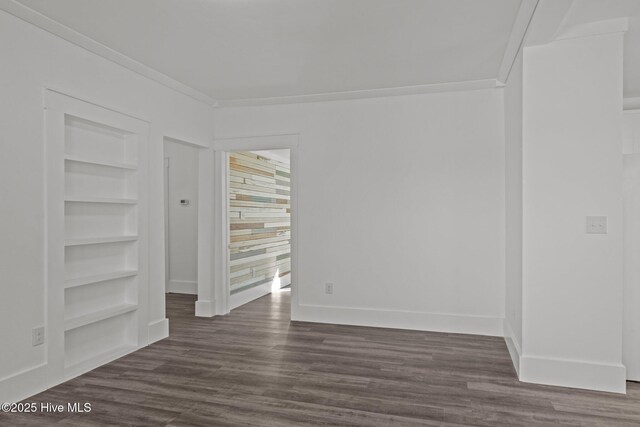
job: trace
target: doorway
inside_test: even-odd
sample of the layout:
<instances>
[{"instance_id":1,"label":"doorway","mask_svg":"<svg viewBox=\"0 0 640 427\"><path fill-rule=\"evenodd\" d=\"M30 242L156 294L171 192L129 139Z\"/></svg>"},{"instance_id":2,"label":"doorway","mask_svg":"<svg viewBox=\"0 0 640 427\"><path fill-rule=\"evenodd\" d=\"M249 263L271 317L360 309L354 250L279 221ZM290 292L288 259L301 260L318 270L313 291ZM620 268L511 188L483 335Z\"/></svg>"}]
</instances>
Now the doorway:
<instances>
[{"instance_id":1,"label":"doorway","mask_svg":"<svg viewBox=\"0 0 640 427\"><path fill-rule=\"evenodd\" d=\"M298 134L235 138L214 141L216 174L215 215L214 232L216 236L214 284L218 314L225 314L261 296L289 287L291 294L291 317L294 321L298 303L297 284L297 191L296 166Z\"/></svg>"},{"instance_id":2,"label":"doorway","mask_svg":"<svg viewBox=\"0 0 640 427\"><path fill-rule=\"evenodd\" d=\"M270 293L279 292L291 284L291 258L290 241L291 237L290 172L290 156L289 149L272 150L244 151L230 153L228 157L229 281L231 310Z\"/></svg>"},{"instance_id":3,"label":"doorway","mask_svg":"<svg viewBox=\"0 0 640 427\"><path fill-rule=\"evenodd\" d=\"M197 294L197 270L198 198L198 150L193 147L168 140L164 141L165 169L165 264L165 293Z\"/></svg>"},{"instance_id":4,"label":"doorway","mask_svg":"<svg viewBox=\"0 0 640 427\"><path fill-rule=\"evenodd\" d=\"M211 196L207 197L206 173L203 174L202 165L213 152L205 146L186 142L177 139L164 137L164 210L165 232L165 293L172 293L202 296L200 290L206 277L199 268L203 257L211 257L210 251L206 250L211 244L206 235L201 236L203 220L207 216L202 214L203 207L211 203Z\"/></svg>"}]
</instances>

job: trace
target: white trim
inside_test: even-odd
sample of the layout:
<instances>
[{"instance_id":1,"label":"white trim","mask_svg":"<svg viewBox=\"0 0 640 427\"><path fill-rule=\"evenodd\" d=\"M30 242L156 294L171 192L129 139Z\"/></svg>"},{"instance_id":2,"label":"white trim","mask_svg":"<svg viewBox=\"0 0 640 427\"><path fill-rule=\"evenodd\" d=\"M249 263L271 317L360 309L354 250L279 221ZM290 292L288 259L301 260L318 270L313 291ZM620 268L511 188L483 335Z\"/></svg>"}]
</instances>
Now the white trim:
<instances>
[{"instance_id":1,"label":"white trim","mask_svg":"<svg viewBox=\"0 0 640 427\"><path fill-rule=\"evenodd\" d=\"M496 79L486 79L482 80L476 80L430 84L396 87L347 91L275 97L219 100L217 106L224 107L234 107L268 105L332 101L410 95L445 92L466 91L495 88L501 86Z\"/></svg>"},{"instance_id":2,"label":"white trim","mask_svg":"<svg viewBox=\"0 0 640 427\"><path fill-rule=\"evenodd\" d=\"M100 43L50 18L14 0L0 0L0 9L39 28L127 69L141 75L162 85L210 106L216 106L217 102L211 97L154 69Z\"/></svg>"},{"instance_id":3,"label":"white trim","mask_svg":"<svg viewBox=\"0 0 640 427\"><path fill-rule=\"evenodd\" d=\"M260 298L271 293L272 291L272 281L238 293L230 296L229 303L230 311L256 299ZM281 288L291 285L291 274L287 274L281 278L280 288Z\"/></svg>"},{"instance_id":4,"label":"white trim","mask_svg":"<svg viewBox=\"0 0 640 427\"><path fill-rule=\"evenodd\" d=\"M214 151L226 151L230 152L247 151L260 151L272 149L290 149L297 148L299 144L299 133L285 133L281 134L260 136L246 136L223 138L216 139L213 144Z\"/></svg>"},{"instance_id":5,"label":"white trim","mask_svg":"<svg viewBox=\"0 0 640 427\"><path fill-rule=\"evenodd\" d=\"M636 110L640 111L640 97L631 97L627 98L624 98L623 103L623 110L626 112L633 112L631 111Z\"/></svg>"},{"instance_id":6,"label":"white trim","mask_svg":"<svg viewBox=\"0 0 640 427\"><path fill-rule=\"evenodd\" d=\"M517 14L498 73L497 78L498 82L506 83L508 79L515 60L523 45L527 30L536 10L539 0L523 0Z\"/></svg>"},{"instance_id":7,"label":"white trim","mask_svg":"<svg viewBox=\"0 0 640 427\"><path fill-rule=\"evenodd\" d=\"M525 46L533 46L546 44L554 40L555 37L562 25L568 12L572 6L574 0L555 0L540 2L536 9L534 16L528 28L525 40Z\"/></svg>"},{"instance_id":8,"label":"white trim","mask_svg":"<svg viewBox=\"0 0 640 427\"><path fill-rule=\"evenodd\" d=\"M520 343L518 342L511 326L507 319L504 319L504 324L503 328L504 332L504 339L511 358L516 372L519 377L520 374L521 353L522 354Z\"/></svg>"},{"instance_id":9,"label":"white trim","mask_svg":"<svg viewBox=\"0 0 640 427\"><path fill-rule=\"evenodd\" d=\"M197 142L189 141L184 140L184 139L167 136L166 135L163 137L165 141L168 141L174 143L188 146L199 149L207 149L211 147L209 145Z\"/></svg>"},{"instance_id":10,"label":"white trim","mask_svg":"<svg viewBox=\"0 0 640 427\"><path fill-rule=\"evenodd\" d=\"M520 374L520 381L531 383L550 385L618 393L626 393L626 368L621 364L613 364L574 360L528 356L524 355L521 359Z\"/></svg>"},{"instance_id":11,"label":"white trim","mask_svg":"<svg viewBox=\"0 0 640 427\"><path fill-rule=\"evenodd\" d=\"M160 320L155 321L148 324L149 333L149 340L148 345L153 343L161 340L169 336L169 319L165 318Z\"/></svg>"},{"instance_id":12,"label":"white trim","mask_svg":"<svg viewBox=\"0 0 640 427\"><path fill-rule=\"evenodd\" d=\"M629 20L626 18L619 18L594 22L589 23L568 28L560 31L555 38L557 41L610 34L627 32L629 27Z\"/></svg>"},{"instance_id":13,"label":"white trim","mask_svg":"<svg viewBox=\"0 0 640 427\"><path fill-rule=\"evenodd\" d=\"M174 280L170 279L167 283L166 292L180 293L185 294L198 295L198 282L194 281Z\"/></svg>"},{"instance_id":14,"label":"white trim","mask_svg":"<svg viewBox=\"0 0 640 427\"><path fill-rule=\"evenodd\" d=\"M503 337L503 319L499 317L465 315L394 310L312 305L298 305L297 321L376 327L399 329L481 335Z\"/></svg>"},{"instance_id":15,"label":"white trim","mask_svg":"<svg viewBox=\"0 0 640 427\"><path fill-rule=\"evenodd\" d=\"M12 403L17 402L46 390L50 387L47 375L48 367L47 362L34 367L26 369L11 375L0 380L0 404L5 402Z\"/></svg>"},{"instance_id":16,"label":"white trim","mask_svg":"<svg viewBox=\"0 0 640 427\"><path fill-rule=\"evenodd\" d=\"M215 315L215 301L207 300L197 300L195 306L195 317L211 317Z\"/></svg>"}]
</instances>

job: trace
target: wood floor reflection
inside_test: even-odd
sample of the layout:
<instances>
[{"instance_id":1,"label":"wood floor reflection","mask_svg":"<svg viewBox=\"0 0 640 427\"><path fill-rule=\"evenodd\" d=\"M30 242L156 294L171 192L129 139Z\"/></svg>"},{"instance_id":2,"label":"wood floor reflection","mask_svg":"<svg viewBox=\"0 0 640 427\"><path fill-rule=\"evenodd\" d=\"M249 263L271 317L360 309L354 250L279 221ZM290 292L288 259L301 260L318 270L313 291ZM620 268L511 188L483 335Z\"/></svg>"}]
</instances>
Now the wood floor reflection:
<instances>
[{"instance_id":1,"label":"wood floor reflection","mask_svg":"<svg viewBox=\"0 0 640 427\"><path fill-rule=\"evenodd\" d=\"M27 400L31 402L91 402L93 411L83 414L0 414L0 425L56 425L245 426L335 425L368 426L480 425L484 426L583 425L591 426L640 425L640 384L628 383L628 395L619 395L520 383L516 378L505 344L501 338L320 324L289 322L289 292L285 291L252 302L221 318L194 318L194 296L167 294L167 314L170 319L170 337Z\"/></svg>"}]
</instances>

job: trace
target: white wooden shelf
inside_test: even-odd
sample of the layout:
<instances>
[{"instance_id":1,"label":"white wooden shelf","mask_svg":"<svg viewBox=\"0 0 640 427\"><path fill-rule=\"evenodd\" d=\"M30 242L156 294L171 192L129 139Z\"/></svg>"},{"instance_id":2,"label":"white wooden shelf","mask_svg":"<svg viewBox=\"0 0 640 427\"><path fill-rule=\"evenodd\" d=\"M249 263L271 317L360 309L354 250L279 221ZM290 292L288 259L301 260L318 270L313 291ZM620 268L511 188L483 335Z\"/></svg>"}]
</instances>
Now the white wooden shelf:
<instances>
[{"instance_id":1,"label":"white wooden shelf","mask_svg":"<svg viewBox=\"0 0 640 427\"><path fill-rule=\"evenodd\" d=\"M70 364L65 366L65 370L69 375L68 379L70 379L77 375L84 373L98 366L108 363L134 351L138 349L136 345L126 344L110 350Z\"/></svg>"},{"instance_id":2,"label":"white wooden shelf","mask_svg":"<svg viewBox=\"0 0 640 427\"><path fill-rule=\"evenodd\" d=\"M118 271L94 275L75 278L65 280L65 289L96 283L98 283L112 280L130 277L134 276L138 274L138 270L124 270L122 271Z\"/></svg>"},{"instance_id":3,"label":"white wooden shelf","mask_svg":"<svg viewBox=\"0 0 640 427\"><path fill-rule=\"evenodd\" d=\"M123 304L94 312L88 314L67 319L65 319L64 326L65 331L67 331L91 324L114 317L122 315L136 310L138 306L135 304Z\"/></svg>"},{"instance_id":4,"label":"white wooden shelf","mask_svg":"<svg viewBox=\"0 0 640 427\"><path fill-rule=\"evenodd\" d=\"M99 166L106 167L121 169L132 170L136 170L137 166L133 164L116 162L102 161L93 160L85 159L70 155L65 155L65 160L71 162L80 163Z\"/></svg>"},{"instance_id":5,"label":"white wooden shelf","mask_svg":"<svg viewBox=\"0 0 640 427\"><path fill-rule=\"evenodd\" d=\"M119 204L137 204L137 199L125 198L113 198L91 197L74 197L68 196L70 197L65 197L65 202L82 203L96 203Z\"/></svg>"},{"instance_id":6,"label":"white wooden shelf","mask_svg":"<svg viewBox=\"0 0 640 427\"><path fill-rule=\"evenodd\" d=\"M81 238L77 238L65 239L65 247L86 245L101 244L113 243L126 242L130 242L138 240L138 236L133 235L131 236L111 236L99 237Z\"/></svg>"}]
</instances>

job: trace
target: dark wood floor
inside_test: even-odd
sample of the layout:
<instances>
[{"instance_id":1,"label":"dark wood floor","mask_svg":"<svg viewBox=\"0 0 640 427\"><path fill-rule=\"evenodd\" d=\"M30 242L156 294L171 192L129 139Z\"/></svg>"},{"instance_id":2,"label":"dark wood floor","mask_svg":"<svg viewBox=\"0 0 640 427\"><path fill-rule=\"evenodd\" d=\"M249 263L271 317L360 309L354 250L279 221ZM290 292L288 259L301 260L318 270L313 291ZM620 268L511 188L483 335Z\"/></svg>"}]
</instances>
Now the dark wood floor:
<instances>
[{"instance_id":1,"label":"dark wood floor","mask_svg":"<svg viewBox=\"0 0 640 427\"><path fill-rule=\"evenodd\" d=\"M222 318L206 319L194 317L194 297L174 294L167 297L167 310L171 328L169 338L31 398L28 402L90 402L93 408L90 414L20 415L0 414L0 425L58 425L243 426L344 425L370 426L479 425L485 426L580 425L596 426L640 425L640 384L629 383L627 396L518 383L504 343L501 338L304 323L289 323L289 292L282 292L255 301Z\"/></svg>"}]
</instances>

